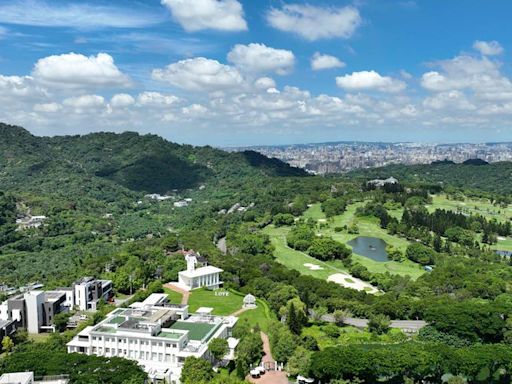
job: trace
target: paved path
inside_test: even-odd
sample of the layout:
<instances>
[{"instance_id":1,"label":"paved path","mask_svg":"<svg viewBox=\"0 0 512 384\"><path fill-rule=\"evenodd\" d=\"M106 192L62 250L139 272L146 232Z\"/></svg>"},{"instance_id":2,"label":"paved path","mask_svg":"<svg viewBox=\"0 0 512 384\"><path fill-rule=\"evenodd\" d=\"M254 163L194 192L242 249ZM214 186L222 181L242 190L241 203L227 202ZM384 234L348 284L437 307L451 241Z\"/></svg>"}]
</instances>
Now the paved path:
<instances>
[{"instance_id":1,"label":"paved path","mask_svg":"<svg viewBox=\"0 0 512 384\"><path fill-rule=\"evenodd\" d=\"M258 379L253 379L250 375L246 378L249 382L253 383L262 384L289 384L289 381L286 372L282 371L268 371ZM262 363L274 363L275 361L272 356L269 339L265 333L261 332L261 338L263 343L263 347L264 355L262 359Z\"/></svg>"},{"instance_id":2,"label":"paved path","mask_svg":"<svg viewBox=\"0 0 512 384\"><path fill-rule=\"evenodd\" d=\"M400 329L404 332L409 333L416 333L428 324L424 321L420 320L392 320L390 326L391 328L395 328ZM360 328L364 328L367 327L369 321L368 319L354 318L348 318L345 320L345 324ZM323 316L322 319L324 321L334 323L335 320L333 315L328 314Z\"/></svg>"},{"instance_id":3,"label":"paved path","mask_svg":"<svg viewBox=\"0 0 512 384\"><path fill-rule=\"evenodd\" d=\"M184 289L183 289L176 285L172 283L168 283L164 285L164 287L174 291L175 292L179 293L182 295L182 299L181 304L186 305L187 305L189 300L190 292Z\"/></svg>"},{"instance_id":4,"label":"paved path","mask_svg":"<svg viewBox=\"0 0 512 384\"><path fill-rule=\"evenodd\" d=\"M242 308L229 315L232 316L237 317L243 313L249 310L256 309L254 308Z\"/></svg>"}]
</instances>

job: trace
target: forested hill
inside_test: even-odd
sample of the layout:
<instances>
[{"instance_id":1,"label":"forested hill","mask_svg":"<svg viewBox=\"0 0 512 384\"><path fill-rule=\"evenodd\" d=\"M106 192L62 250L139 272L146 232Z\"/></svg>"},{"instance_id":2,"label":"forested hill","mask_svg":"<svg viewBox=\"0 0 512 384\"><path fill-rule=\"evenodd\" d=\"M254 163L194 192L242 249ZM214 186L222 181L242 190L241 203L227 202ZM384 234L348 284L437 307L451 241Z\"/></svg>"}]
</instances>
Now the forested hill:
<instances>
[{"instance_id":1,"label":"forested hill","mask_svg":"<svg viewBox=\"0 0 512 384\"><path fill-rule=\"evenodd\" d=\"M384 167L354 171L348 174L349 178L357 177L364 180L378 178L386 178L392 176L406 183L429 183L455 187L467 190L479 190L486 191L491 193L503 195L512 193L512 162L501 162L488 164L485 162L474 160L460 164L456 164L447 162L440 162L427 165L416 165L412 166L398 165L392 165Z\"/></svg>"},{"instance_id":2,"label":"forested hill","mask_svg":"<svg viewBox=\"0 0 512 384\"><path fill-rule=\"evenodd\" d=\"M254 152L230 153L208 147L196 147L172 143L154 135L141 135L130 132L120 134L108 133L97 133L81 136L35 137L23 128L0 124L0 179L4 188L51 192L66 189L110 188L123 187L128 192L165 193L174 189L194 188L203 183L229 177L253 176L305 176L303 171L289 166L279 160L267 158Z\"/></svg>"}]
</instances>

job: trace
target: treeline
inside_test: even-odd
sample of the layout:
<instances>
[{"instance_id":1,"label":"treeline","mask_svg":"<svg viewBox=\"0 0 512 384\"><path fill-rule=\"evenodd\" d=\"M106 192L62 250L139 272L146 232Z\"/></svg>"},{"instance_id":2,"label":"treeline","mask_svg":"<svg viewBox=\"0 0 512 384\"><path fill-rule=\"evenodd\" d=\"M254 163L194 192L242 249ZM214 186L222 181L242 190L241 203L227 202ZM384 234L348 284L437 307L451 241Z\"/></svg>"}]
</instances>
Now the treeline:
<instances>
[{"instance_id":1,"label":"treeline","mask_svg":"<svg viewBox=\"0 0 512 384\"><path fill-rule=\"evenodd\" d=\"M440 344L428 344L411 342L394 345L353 345L326 349L313 354L310 371L313 377L322 382L335 382L333 380L360 380L367 383L375 383L379 382L393 384L414 383L418 382L429 383L441 383L451 376L459 376L457 383L462 383L467 381L471 383L510 383L512 379L512 347L507 345L476 345L460 348L451 347Z\"/></svg>"}]
</instances>

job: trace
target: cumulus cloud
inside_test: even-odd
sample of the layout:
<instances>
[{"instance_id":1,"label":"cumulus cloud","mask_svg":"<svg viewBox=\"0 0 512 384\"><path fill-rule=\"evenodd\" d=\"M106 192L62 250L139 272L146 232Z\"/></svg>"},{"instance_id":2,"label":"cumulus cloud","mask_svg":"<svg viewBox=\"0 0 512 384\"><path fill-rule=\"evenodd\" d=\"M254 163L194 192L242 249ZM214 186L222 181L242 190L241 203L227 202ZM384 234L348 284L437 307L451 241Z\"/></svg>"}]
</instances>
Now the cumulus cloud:
<instances>
[{"instance_id":1,"label":"cumulus cloud","mask_svg":"<svg viewBox=\"0 0 512 384\"><path fill-rule=\"evenodd\" d=\"M114 63L114 59L109 55L105 53L99 53L95 56L85 56L81 54L70 53L68 54L48 56L37 61L32 72L32 76L37 80L43 83L59 87L126 87L130 85L131 81L129 77L121 72Z\"/></svg>"},{"instance_id":2,"label":"cumulus cloud","mask_svg":"<svg viewBox=\"0 0 512 384\"><path fill-rule=\"evenodd\" d=\"M347 65L338 58L334 56L323 54L316 52L311 60L311 68L316 71L335 68L342 68Z\"/></svg>"},{"instance_id":3,"label":"cumulus cloud","mask_svg":"<svg viewBox=\"0 0 512 384\"><path fill-rule=\"evenodd\" d=\"M348 91L357 91L374 90L384 92L398 92L405 89L407 85L403 81L386 76L382 76L374 70L370 71L365 71L355 72L342 76L336 77L337 86Z\"/></svg>"},{"instance_id":4,"label":"cumulus cloud","mask_svg":"<svg viewBox=\"0 0 512 384\"><path fill-rule=\"evenodd\" d=\"M461 110L468 110L466 111L477 109L467 98L465 94L459 91L455 90L454 91L442 92L430 97L428 97L422 102L425 107L437 110L450 108Z\"/></svg>"},{"instance_id":5,"label":"cumulus cloud","mask_svg":"<svg viewBox=\"0 0 512 384\"><path fill-rule=\"evenodd\" d=\"M154 12L149 12L145 9L135 9L127 7L120 7L109 5L95 5L79 2L65 2L34 0L4 0L0 6L0 23L46 27L65 27L79 29L104 28L140 28L153 25L164 21L162 15Z\"/></svg>"},{"instance_id":6,"label":"cumulus cloud","mask_svg":"<svg viewBox=\"0 0 512 384\"><path fill-rule=\"evenodd\" d=\"M48 113L54 113L59 112L62 108L61 104L54 102L49 103L35 104L33 110L37 112Z\"/></svg>"},{"instance_id":7,"label":"cumulus cloud","mask_svg":"<svg viewBox=\"0 0 512 384\"><path fill-rule=\"evenodd\" d=\"M137 100L140 105L147 106L153 106L166 107L177 103L181 100L177 96L171 95L167 95L156 92L146 91L139 94Z\"/></svg>"},{"instance_id":8,"label":"cumulus cloud","mask_svg":"<svg viewBox=\"0 0 512 384\"><path fill-rule=\"evenodd\" d=\"M309 5L291 4L285 4L281 9L273 8L267 13L267 20L271 26L282 31L295 33L305 39L312 41L328 38L350 38L361 24L362 20L358 10L352 6L338 7L318 7Z\"/></svg>"},{"instance_id":9,"label":"cumulus cloud","mask_svg":"<svg viewBox=\"0 0 512 384\"><path fill-rule=\"evenodd\" d=\"M84 113L89 112L92 110L97 110L105 106L105 100L103 96L95 95L83 95L81 96L71 97L63 100L63 105L69 107L73 109L78 113Z\"/></svg>"},{"instance_id":10,"label":"cumulus cloud","mask_svg":"<svg viewBox=\"0 0 512 384\"><path fill-rule=\"evenodd\" d=\"M473 48L478 51L483 55L486 56L490 56L501 55L504 51L503 47L501 46L499 42L495 41L475 41L473 45Z\"/></svg>"},{"instance_id":11,"label":"cumulus cloud","mask_svg":"<svg viewBox=\"0 0 512 384\"><path fill-rule=\"evenodd\" d=\"M268 77L261 77L254 82L254 85L256 89L261 90L275 89L276 85L275 81L272 78Z\"/></svg>"},{"instance_id":12,"label":"cumulus cloud","mask_svg":"<svg viewBox=\"0 0 512 384\"><path fill-rule=\"evenodd\" d=\"M242 76L237 69L230 66L222 64L215 60L206 59L202 56L197 58L183 60L169 65L162 69L157 69L153 70L152 75L153 79L167 83L180 88L192 91L211 92L233 88L240 86L244 81Z\"/></svg>"},{"instance_id":13,"label":"cumulus cloud","mask_svg":"<svg viewBox=\"0 0 512 384\"><path fill-rule=\"evenodd\" d=\"M130 106L134 104L135 100L131 95L122 93L123 94L117 94L112 97L110 103L111 106L114 107L122 108Z\"/></svg>"},{"instance_id":14,"label":"cumulus cloud","mask_svg":"<svg viewBox=\"0 0 512 384\"><path fill-rule=\"evenodd\" d=\"M5 97L16 97L29 99L31 98L44 97L47 95L47 91L43 88L37 85L34 80L31 76L6 76L0 75L0 98Z\"/></svg>"},{"instance_id":15,"label":"cumulus cloud","mask_svg":"<svg viewBox=\"0 0 512 384\"><path fill-rule=\"evenodd\" d=\"M477 58L471 56L463 55L449 60L442 61L435 63L439 70L425 73L421 79L421 84L425 89L436 92L443 92L453 90L470 90L479 98L491 100L512 99L512 83L509 78L503 75L500 70L500 64L485 57Z\"/></svg>"},{"instance_id":16,"label":"cumulus cloud","mask_svg":"<svg viewBox=\"0 0 512 384\"><path fill-rule=\"evenodd\" d=\"M292 71L295 63L295 57L292 51L272 48L262 44L253 43L248 45L236 44L228 54L228 60L241 70L247 72L255 73L260 72L274 72L280 75L286 74Z\"/></svg>"},{"instance_id":17,"label":"cumulus cloud","mask_svg":"<svg viewBox=\"0 0 512 384\"><path fill-rule=\"evenodd\" d=\"M161 0L161 3L167 7L171 12L174 18L186 31L193 32L201 30L209 29L225 31L240 31L247 30L247 24L244 17L243 7L239 1L235 0Z\"/></svg>"}]
</instances>

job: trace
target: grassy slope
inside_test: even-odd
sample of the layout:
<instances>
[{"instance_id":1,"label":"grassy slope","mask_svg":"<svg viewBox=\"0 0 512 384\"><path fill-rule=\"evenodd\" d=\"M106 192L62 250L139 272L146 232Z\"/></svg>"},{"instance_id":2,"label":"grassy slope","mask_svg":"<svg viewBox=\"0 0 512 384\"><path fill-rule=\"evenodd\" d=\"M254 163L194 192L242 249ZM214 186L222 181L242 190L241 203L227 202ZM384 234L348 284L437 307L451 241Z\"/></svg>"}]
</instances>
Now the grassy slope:
<instances>
[{"instance_id":1,"label":"grassy slope","mask_svg":"<svg viewBox=\"0 0 512 384\"><path fill-rule=\"evenodd\" d=\"M369 236L381 238L389 244L403 251L409 243L405 240L388 234L384 229L380 228L375 218L355 218L355 210L363 203L357 203L349 206L343 215L337 216L328 222L328 227L319 230L320 234L331 236L336 240L345 243L358 236ZM290 228L284 227L277 228L271 225L265 228L264 232L270 236L272 243L276 248L275 255L278 261L285 265L302 273L319 278L325 279L331 274L346 270L342 263L338 261L324 263L304 253L292 249L286 245L286 235ZM353 254L353 259L366 267L370 271L376 273L389 272L393 274L408 275L415 279L425 273L418 264L408 261L402 263L391 261L383 263L374 261L364 256ZM335 227L351 224L355 219L360 231L358 235L334 232ZM305 212L304 217L310 217L319 220L325 217L321 211L320 204L315 204ZM309 263L321 265L325 269L318 271L313 271L303 265Z\"/></svg>"}]
</instances>

